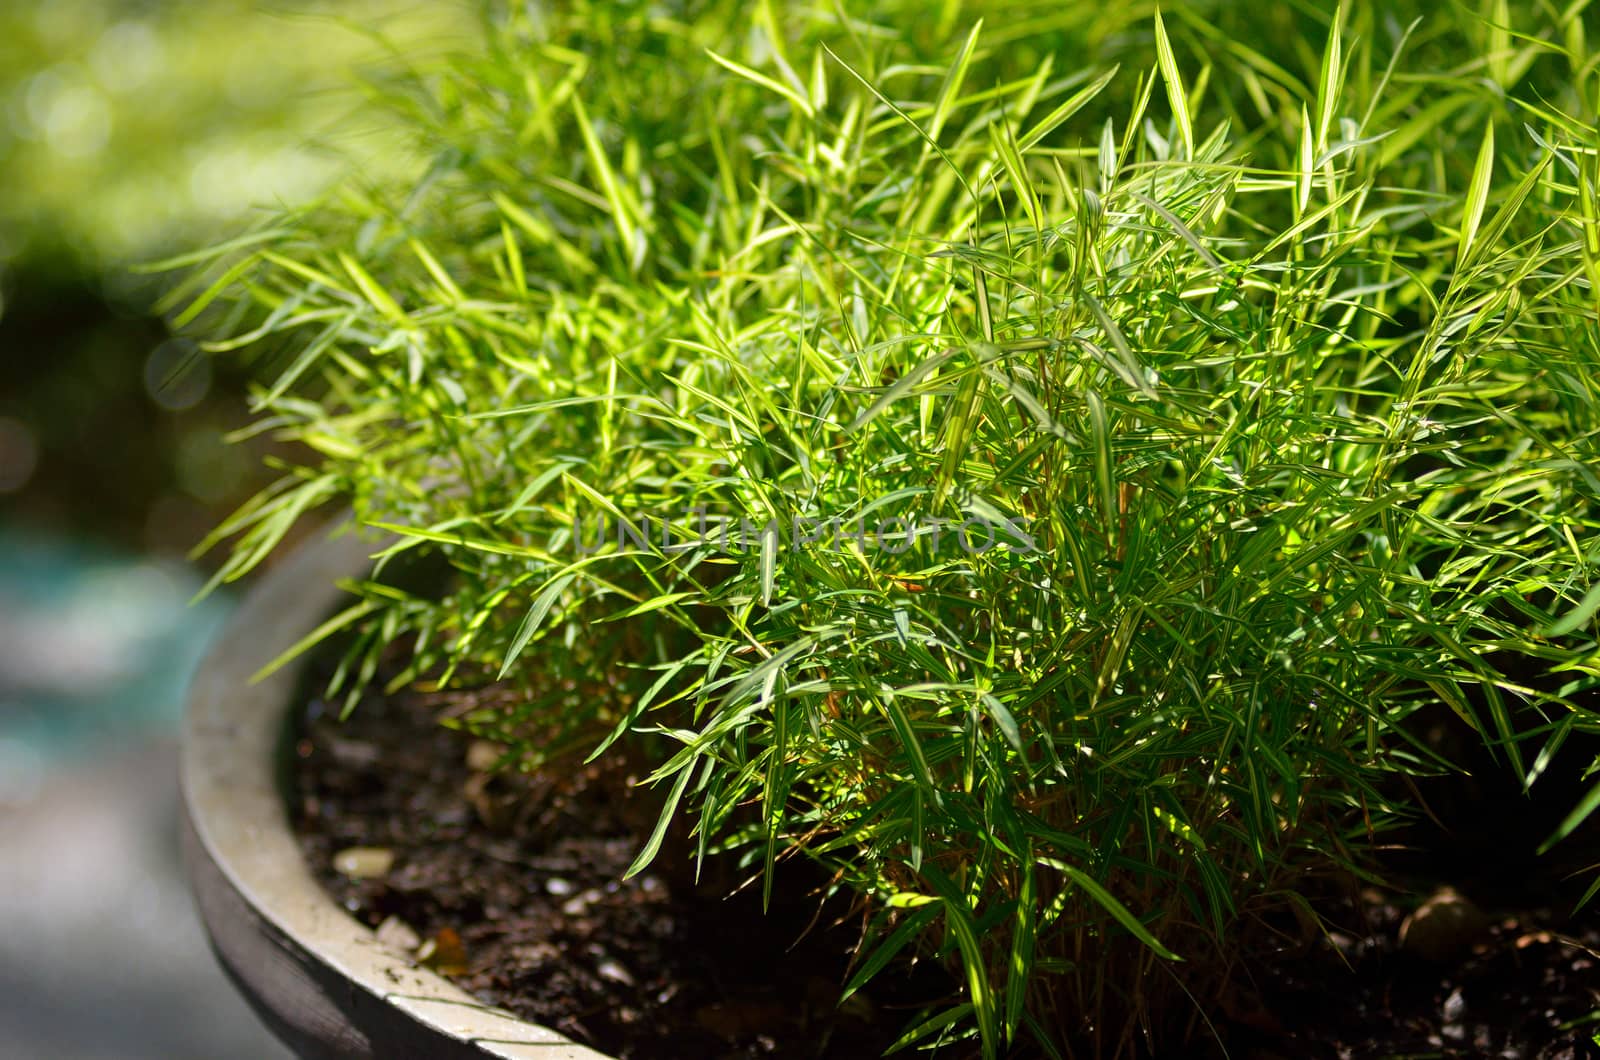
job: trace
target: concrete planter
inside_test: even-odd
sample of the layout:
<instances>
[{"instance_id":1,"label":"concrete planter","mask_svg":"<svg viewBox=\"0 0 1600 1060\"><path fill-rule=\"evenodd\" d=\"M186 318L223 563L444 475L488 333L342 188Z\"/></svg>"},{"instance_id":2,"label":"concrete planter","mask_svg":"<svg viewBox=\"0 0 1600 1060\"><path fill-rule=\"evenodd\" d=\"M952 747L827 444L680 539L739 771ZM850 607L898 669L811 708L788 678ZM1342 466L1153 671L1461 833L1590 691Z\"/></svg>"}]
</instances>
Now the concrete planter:
<instances>
[{"instance_id":1,"label":"concrete planter","mask_svg":"<svg viewBox=\"0 0 1600 1060\"><path fill-rule=\"evenodd\" d=\"M279 767L297 685L297 667L288 667L253 685L250 676L309 631L335 606L340 595L333 581L363 571L374 546L349 536L310 543L262 580L241 606L193 680L181 755L186 866L203 921L222 967L271 1029L301 1057L442 1060L494 1057L522 1060L609 1060L604 1055L478 1001L451 982L378 945L372 932L337 906L311 875L289 826Z\"/></svg>"}]
</instances>

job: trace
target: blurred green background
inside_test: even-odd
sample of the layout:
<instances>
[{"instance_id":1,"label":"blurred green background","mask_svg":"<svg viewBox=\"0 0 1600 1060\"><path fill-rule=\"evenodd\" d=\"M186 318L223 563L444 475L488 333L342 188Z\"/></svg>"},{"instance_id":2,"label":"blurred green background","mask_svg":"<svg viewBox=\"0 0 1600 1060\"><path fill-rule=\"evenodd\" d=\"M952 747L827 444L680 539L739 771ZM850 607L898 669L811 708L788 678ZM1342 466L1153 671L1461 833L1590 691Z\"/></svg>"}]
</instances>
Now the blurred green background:
<instances>
[{"instance_id":1,"label":"blurred green background","mask_svg":"<svg viewBox=\"0 0 1600 1060\"><path fill-rule=\"evenodd\" d=\"M159 283L130 267L235 232L263 207L300 202L315 194L342 165L383 166L383 145L363 121L353 70L382 64L387 42L414 61L471 28L462 5L395 0L295 0L291 7L232 0L11 0L0 6L0 523L63 532L157 553L182 552L216 513L249 493L258 454L218 443L241 419L239 371L227 362L197 358L150 313Z\"/></svg>"},{"instance_id":2,"label":"blurred green background","mask_svg":"<svg viewBox=\"0 0 1600 1060\"><path fill-rule=\"evenodd\" d=\"M270 5L237 0L0 0L0 919L0 1057L80 1058L283 1057L212 964L193 916L176 857L176 728L189 675L230 606L227 592L190 606L206 567L184 557L206 530L261 485L265 439L225 446L223 436L246 421L244 369L229 358L207 358L170 332L153 307L172 276L141 273L136 265L232 236L266 209L311 199L345 166L377 171L398 161L363 115L359 70L420 61L463 42L474 29L470 4L411 0L298 0Z\"/></svg>"},{"instance_id":3,"label":"blurred green background","mask_svg":"<svg viewBox=\"0 0 1600 1060\"><path fill-rule=\"evenodd\" d=\"M230 236L266 210L311 199L343 166L380 170L393 159L363 114L360 72L398 61L416 62L460 42L473 25L466 5L408 0L298 0L286 6L229 0L12 0L0 6L0 755L56 753L129 725L171 722L199 645L223 611L221 600L188 609L198 571L182 557L212 524L259 486L266 438L229 446L223 438L245 421L244 370L234 358L207 356L169 331L153 307L175 275L141 272L139 265Z\"/></svg>"}]
</instances>

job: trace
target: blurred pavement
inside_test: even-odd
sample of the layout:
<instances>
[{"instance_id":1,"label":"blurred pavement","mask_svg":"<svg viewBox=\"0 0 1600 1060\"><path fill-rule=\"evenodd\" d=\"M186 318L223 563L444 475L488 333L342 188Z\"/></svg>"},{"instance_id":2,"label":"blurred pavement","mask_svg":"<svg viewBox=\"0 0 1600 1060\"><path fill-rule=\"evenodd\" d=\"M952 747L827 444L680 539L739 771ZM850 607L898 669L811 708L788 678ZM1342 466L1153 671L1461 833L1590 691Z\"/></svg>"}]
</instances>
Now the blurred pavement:
<instances>
[{"instance_id":1,"label":"blurred pavement","mask_svg":"<svg viewBox=\"0 0 1600 1060\"><path fill-rule=\"evenodd\" d=\"M187 679L227 607L219 599L191 609L186 602L198 585L181 564L112 556L0 531L0 1058L19 1060L283 1060L290 1055L264 1030L222 974L207 947L183 878L177 838L177 725Z\"/></svg>"}]
</instances>

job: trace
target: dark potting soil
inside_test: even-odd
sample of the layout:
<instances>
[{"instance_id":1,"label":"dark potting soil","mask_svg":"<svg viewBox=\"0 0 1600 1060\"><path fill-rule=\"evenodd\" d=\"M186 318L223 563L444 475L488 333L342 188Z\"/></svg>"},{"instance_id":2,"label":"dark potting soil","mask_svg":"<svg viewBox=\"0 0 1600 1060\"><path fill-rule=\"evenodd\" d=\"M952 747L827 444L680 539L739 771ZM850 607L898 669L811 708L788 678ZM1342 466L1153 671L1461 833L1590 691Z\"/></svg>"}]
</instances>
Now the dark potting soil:
<instances>
[{"instance_id":1,"label":"dark potting soil","mask_svg":"<svg viewBox=\"0 0 1600 1060\"><path fill-rule=\"evenodd\" d=\"M292 812L308 861L336 899L383 937L481 998L624 1060L703 1058L867 1058L881 1055L923 1005L953 991L948 975L927 963L886 971L862 994L838 1003L861 922L842 895L818 903L823 881L798 862L780 869L766 916L758 883L746 887L720 867L698 884L684 869L684 850L664 850L649 871L621 879L655 820L626 765L609 758L591 765L571 763L534 774L491 771L497 750L437 723L472 706L471 694L446 697L406 693L365 698L345 722L313 696L296 738ZM1343 930L1274 945L1268 932L1251 940L1234 1002L1207 1014L1223 1041L1197 1044L1189 1055L1274 1060L1426 1057L1579 1060L1600 1056L1600 924L1566 920L1551 909L1487 909L1429 960L1398 943L1404 913L1420 900L1370 890L1324 897L1323 913ZM939 1057L967 1060L968 1045Z\"/></svg>"},{"instance_id":2,"label":"dark potting soil","mask_svg":"<svg viewBox=\"0 0 1600 1060\"><path fill-rule=\"evenodd\" d=\"M1600 1057L1600 926L1573 922L1556 909L1497 910L1479 907L1450 890L1440 896L1465 907L1464 922L1435 929L1439 952L1402 943L1406 915L1419 904L1368 887L1353 899L1336 900L1323 914L1353 931L1334 930L1307 949L1292 945L1258 959L1245 975L1257 984L1261 1004L1231 1033L1233 1055L1260 1060L1426 1060L1593 1060ZM1413 914L1423 923L1426 911Z\"/></svg>"},{"instance_id":3,"label":"dark potting soil","mask_svg":"<svg viewBox=\"0 0 1600 1060\"><path fill-rule=\"evenodd\" d=\"M839 1004L861 923L843 895L819 903L825 879L799 862L782 866L765 916L759 880L740 888L747 873L730 876L708 863L706 880L681 870L685 850L663 850L654 867L630 879L622 878L653 828L657 809L635 789L635 778L609 756L589 766L575 761L534 774L488 770L500 756L493 746L437 724L442 713L462 700L406 693L364 699L343 723L323 701L313 698L296 740L292 817L310 866L348 911L407 949L475 995L622 1059L878 1057L902 1034L915 1011L953 989L946 973L926 964ZM393 864L375 876L358 875L388 860Z\"/></svg>"}]
</instances>

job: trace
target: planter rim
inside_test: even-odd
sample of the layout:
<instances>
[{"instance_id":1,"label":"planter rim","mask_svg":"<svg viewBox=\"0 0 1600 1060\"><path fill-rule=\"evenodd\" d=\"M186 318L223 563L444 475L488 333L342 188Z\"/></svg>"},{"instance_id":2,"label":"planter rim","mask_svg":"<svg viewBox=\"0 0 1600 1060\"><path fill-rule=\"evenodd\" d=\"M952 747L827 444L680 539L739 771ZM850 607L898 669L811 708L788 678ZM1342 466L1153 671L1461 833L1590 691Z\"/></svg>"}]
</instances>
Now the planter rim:
<instances>
[{"instance_id":1,"label":"planter rim","mask_svg":"<svg viewBox=\"0 0 1600 1060\"><path fill-rule=\"evenodd\" d=\"M220 963L269 1026L303 1057L456 1058L500 1057L510 1060L611 1060L603 1054L478 1000L457 985L378 943L373 932L345 912L313 877L291 830L278 770L279 751L302 668L292 663L252 683L257 672L311 630L345 595L335 582L364 572L379 546L366 539L346 529L308 541L259 581L234 614L191 681L180 756L186 866L202 920Z\"/></svg>"}]
</instances>

